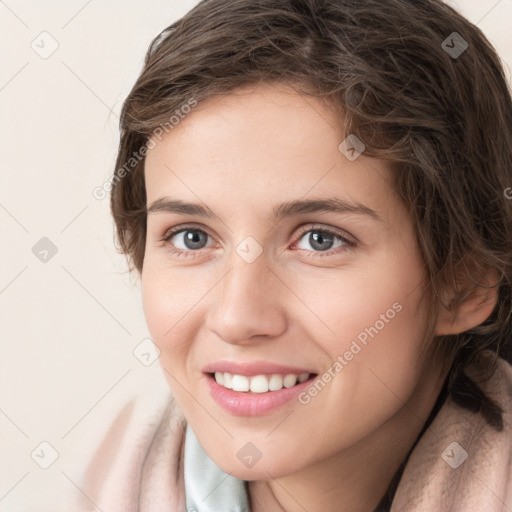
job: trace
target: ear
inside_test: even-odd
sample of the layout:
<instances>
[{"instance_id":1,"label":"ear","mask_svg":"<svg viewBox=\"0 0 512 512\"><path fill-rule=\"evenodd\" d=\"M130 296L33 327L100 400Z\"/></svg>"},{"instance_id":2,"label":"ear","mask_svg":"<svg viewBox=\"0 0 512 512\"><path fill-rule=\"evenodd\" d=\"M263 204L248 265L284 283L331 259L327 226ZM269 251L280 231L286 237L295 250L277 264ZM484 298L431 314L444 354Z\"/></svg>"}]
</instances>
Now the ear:
<instances>
[{"instance_id":1,"label":"ear","mask_svg":"<svg viewBox=\"0 0 512 512\"><path fill-rule=\"evenodd\" d=\"M463 290L459 289L459 293L468 296L457 306L453 306L446 308L441 308L438 317L435 335L441 335L456 334L464 332L484 322L491 314L498 300L498 287L496 286L499 280L497 273L494 269L490 269L484 279L480 280L482 286L474 284L467 276ZM455 297L453 301L455 304Z\"/></svg>"}]
</instances>

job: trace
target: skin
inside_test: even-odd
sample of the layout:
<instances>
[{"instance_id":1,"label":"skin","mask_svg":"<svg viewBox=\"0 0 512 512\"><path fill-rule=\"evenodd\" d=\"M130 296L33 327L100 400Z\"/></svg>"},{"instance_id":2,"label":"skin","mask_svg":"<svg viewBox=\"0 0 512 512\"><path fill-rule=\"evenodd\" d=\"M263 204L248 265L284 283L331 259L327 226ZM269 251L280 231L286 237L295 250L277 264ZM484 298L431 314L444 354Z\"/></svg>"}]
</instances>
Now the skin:
<instances>
[{"instance_id":1,"label":"skin","mask_svg":"<svg viewBox=\"0 0 512 512\"><path fill-rule=\"evenodd\" d=\"M141 276L143 309L152 338L161 350L160 362L175 398L209 457L225 472L248 481L252 511L369 511L376 507L420 431L435 402L449 368L429 361L419 367L420 343L426 328L426 303L418 302L427 276L408 214L391 187L391 164L363 155L351 162L337 148L344 138L332 110L318 99L297 93L292 87L260 84L202 102L147 154L145 172L148 205L165 196L208 205L221 219L162 212L148 215L145 259ZM322 376L365 328L374 324L396 302L403 307L306 406L294 400L261 417L238 417L224 410L210 396L201 371L206 364L223 359L239 361L263 360L313 369ZM376 211L381 221L360 214L327 212L295 215L274 223L269 217L274 205L297 199L327 198L334 195L359 202ZM490 314L495 300L483 304L479 297L459 312L446 312L439 316L436 334L457 332L483 321ZM354 248L335 237L326 257L309 239L323 227L357 239ZM202 248L190 249L181 231L166 243L161 240L171 227L181 227L205 232ZM254 238L264 251L249 264L235 250L248 235ZM249 441L263 454L256 464L248 469L236 454ZM173 246L190 257L177 256L170 251Z\"/></svg>"}]
</instances>

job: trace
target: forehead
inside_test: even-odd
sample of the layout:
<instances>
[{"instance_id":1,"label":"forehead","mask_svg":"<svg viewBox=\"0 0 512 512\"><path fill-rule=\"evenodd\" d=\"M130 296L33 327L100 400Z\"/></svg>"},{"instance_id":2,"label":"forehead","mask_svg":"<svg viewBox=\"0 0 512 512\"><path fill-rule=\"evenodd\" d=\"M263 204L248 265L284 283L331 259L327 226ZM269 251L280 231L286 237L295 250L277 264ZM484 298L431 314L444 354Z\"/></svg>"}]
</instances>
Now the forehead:
<instances>
[{"instance_id":1,"label":"forehead","mask_svg":"<svg viewBox=\"0 0 512 512\"><path fill-rule=\"evenodd\" d=\"M344 139L343 122L339 113L327 103L315 97L298 93L292 87L261 85L246 87L224 96L217 96L200 103L160 140L153 138L156 145L146 156L145 175L148 204L164 196L171 196L194 202L205 201L209 206L211 201L235 213L237 206L250 206L253 212L273 206L277 203L306 197L337 196L358 203L371 204L374 210L387 210L395 200L391 186L391 165L387 162L362 155L350 162L338 148Z\"/></svg>"}]
</instances>

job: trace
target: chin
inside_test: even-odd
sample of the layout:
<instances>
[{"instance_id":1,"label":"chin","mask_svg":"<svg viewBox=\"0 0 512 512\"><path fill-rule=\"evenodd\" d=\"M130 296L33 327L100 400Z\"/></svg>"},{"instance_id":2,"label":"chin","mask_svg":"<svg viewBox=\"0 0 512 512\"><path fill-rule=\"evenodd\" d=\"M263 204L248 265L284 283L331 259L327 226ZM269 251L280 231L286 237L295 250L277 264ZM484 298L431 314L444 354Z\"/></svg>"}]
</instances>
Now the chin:
<instances>
[{"instance_id":1,"label":"chin","mask_svg":"<svg viewBox=\"0 0 512 512\"><path fill-rule=\"evenodd\" d=\"M243 449L237 451L237 455L233 458L226 459L225 457L218 459L211 458L220 469L236 478L249 481L254 480L267 480L275 478L279 478L295 472L301 469L301 466L297 464L297 460L287 461L280 452L269 454L262 453L260 458L255 457L246 461L244 459L249 451L244 452ZM238 454L238 453L240 453L240 460Z\"/></svg>"}]
</instances>

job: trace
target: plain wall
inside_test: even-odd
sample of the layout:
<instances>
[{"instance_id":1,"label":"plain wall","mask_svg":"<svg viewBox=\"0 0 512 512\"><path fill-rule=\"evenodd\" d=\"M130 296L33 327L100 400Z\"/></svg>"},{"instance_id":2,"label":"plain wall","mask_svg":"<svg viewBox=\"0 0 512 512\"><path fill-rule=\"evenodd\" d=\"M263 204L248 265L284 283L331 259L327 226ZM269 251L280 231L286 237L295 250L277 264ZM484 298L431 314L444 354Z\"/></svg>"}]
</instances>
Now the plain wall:
<instances>
[{"instance_id":1,"label":"plain wall","mask_svg":"<svg viewBox=\"0 0 512 512\"><path fill-rule=\"evenodd\" d=\"M78 492L73 483L79 479L82 460L92 448L87 445L87 430L109 419L126 399L148 386L166 385L157 361L145 367L132 352L148 335L136 281L128 275L125 259L115 251L108 199L99 200L93 197L93 189L107 181L113 172L118 140L118 117L121 105L139 73L148 44L152 38L195 5L197 0L149 0L145 1L97 0L48 1L8 0L0 3L0 218L2 254L0 272L0 511L57 511L56 497L68 492ZM502 56L510 81L512 58L512 0L462 0L450 2L483 30ZM50 443L60 455L53 465L43 470L31 457L32 452L49 454L42 441ZM46 55L57 43L58 47L51 56Z\"/></svg>"}]
</instances>

